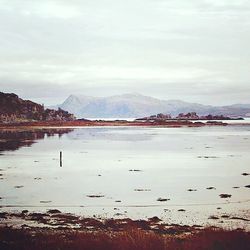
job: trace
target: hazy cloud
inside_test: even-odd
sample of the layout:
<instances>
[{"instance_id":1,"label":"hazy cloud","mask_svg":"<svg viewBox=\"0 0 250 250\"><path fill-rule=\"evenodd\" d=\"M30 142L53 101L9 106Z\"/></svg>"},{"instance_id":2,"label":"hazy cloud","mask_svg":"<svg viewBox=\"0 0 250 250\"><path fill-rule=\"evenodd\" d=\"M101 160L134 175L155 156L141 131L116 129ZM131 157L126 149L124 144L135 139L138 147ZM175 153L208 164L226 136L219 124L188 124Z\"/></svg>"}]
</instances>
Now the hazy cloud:
<instances>
[{"instance_id":1,"label":"hazy cloud","mask_svg":"<svg viewBox=\"0 0 250 250\"><path fill-rule=\"evenodd\" d=\"M250 2L241 0L226 0L222 1L208 0L129 0L125 1L119 0L74 0L70 1L62 0L27 0L23 1L15 0L0 0L0 85L2 91L11 92L16 92L22 96L50 104L60 102L70 94L79 93L89 95L109 95L135 91L144 94L167 99L181 99L195 102L225 104L235 102L250 103L249 91L250 81L250 52L249 48L250 40Z\"/></svg>"}]
</instances>

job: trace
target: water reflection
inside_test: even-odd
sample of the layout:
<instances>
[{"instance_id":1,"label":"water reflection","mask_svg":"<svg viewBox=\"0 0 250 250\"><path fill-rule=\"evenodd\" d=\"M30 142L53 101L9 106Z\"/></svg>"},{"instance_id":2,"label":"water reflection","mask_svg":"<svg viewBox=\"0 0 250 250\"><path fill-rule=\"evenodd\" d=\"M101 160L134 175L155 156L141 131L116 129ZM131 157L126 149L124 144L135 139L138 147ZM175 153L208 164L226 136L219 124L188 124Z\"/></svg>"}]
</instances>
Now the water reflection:
<instances>
[{"instance_id":1,"label":"water reflection","mask_svg":"<svg viewBox=\"0 0 250 250\"><path fill-rule=\"evenodd\" d=\"M26 130L22 130L4 129L0 131L0 152L3 151L14 151L22 147L28 147L35 143L37 140L41 140L47 137L58 135L59 138L64 134L68 133L73 131L73 129L58 129L52 128L54 129L42 129Z\"/></svg>"}]
</instances>

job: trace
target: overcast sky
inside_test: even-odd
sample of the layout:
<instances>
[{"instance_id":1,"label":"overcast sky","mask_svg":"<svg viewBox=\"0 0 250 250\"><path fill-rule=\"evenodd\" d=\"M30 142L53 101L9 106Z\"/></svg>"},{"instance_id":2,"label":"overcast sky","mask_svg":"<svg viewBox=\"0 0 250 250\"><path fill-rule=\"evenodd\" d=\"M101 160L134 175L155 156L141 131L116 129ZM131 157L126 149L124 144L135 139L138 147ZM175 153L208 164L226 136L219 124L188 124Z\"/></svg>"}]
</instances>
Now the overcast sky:
<instances>
[{"instance_id":1,"label":"overcast sky","mask_svg":"<svg viewBox=\"0 0 250 250\"><path fill-rule=\"evenodd\" d=\"M250 103L250 0L234 0L53 0L0 0L0 91L18 93L21 97L34 100L48 105L60 103L70 94L78 94L98 96L103 96L134 92L165 99L180 99L188 101L220 105L234 103Z\"/></svg>"}]
</instances>

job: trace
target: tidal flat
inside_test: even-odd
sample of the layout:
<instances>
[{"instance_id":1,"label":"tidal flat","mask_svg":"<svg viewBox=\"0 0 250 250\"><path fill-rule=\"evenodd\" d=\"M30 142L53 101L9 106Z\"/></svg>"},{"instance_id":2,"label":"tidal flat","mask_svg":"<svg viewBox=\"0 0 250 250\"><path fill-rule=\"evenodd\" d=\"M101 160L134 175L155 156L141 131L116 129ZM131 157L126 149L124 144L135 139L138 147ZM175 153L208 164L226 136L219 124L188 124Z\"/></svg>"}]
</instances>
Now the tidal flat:
<instances>
[{"instance_id":1,"label":"tidal flat","mask_svg":"<svg viewBox=\"0 0 250 250\"><path fill-rule=\"evenodd\" d=\"M170 128L146 127L94 127L72 128L34 128L2 129L0 133L0 175L0 198L1 212L12 214L27 210L32 213L36 212L44 213L50 209L59 209L64 213L69 213L90 218L147 220L155 216L165 223L183 225L216 226L232 229L242 228L249 231L249 206L250 200L249 191L250 153L250 125L238 125L236 126L214 126ZM11 220L9 216L7 225L22 225L23 220ZM62 167L59 160L60 151L62 152ZM6 218L1 218L1 224L6 223Z\"/></svg>"}]
</instances>

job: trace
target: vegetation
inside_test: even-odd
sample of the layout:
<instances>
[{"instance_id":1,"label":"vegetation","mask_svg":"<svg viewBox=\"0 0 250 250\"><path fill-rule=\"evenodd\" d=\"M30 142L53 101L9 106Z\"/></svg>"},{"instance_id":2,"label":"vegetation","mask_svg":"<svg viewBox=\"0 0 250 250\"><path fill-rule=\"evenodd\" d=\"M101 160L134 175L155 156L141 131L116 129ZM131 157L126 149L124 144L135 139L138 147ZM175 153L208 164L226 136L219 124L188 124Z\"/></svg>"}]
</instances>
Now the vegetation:
<instances>
[{"instance_id":1,"label":"vegetation","mask_svg":"<svg viewBox=\"0 0 250 250\"><path fill-rule=\"evenodd\" d=\"M38 104L28 100L24 100L20 98L14 94L9 94L0 92L0 122L9 123L27 121L71 121L75 119L73 115L61 109L56 110L50 109L45 109L43 105Z\"/></svg>"},{"instance_id":2,"label":"vegetation","mask_svg":"<svg viewBox=\"0 0 250 250\"><path fill-rule=\"evenodd\" d=\"M0 249L11 250L34 250L56 250L54 249L67 250L71 249L78 250L154 250L227 250L245 250L249 249L250 243L250 234L241 230L227 231L221 229L209 228L200 231L196 233L179 236L162 234L131 228L123 231L113 232L107 231L89 232L70 229L34 229L14 229L7 227L0 229Z\"/></svg>"}]
</instances>

